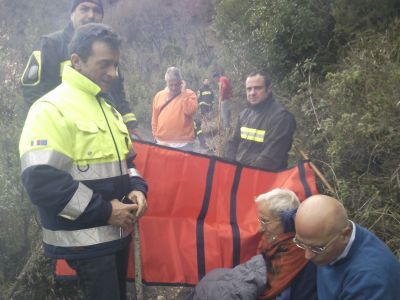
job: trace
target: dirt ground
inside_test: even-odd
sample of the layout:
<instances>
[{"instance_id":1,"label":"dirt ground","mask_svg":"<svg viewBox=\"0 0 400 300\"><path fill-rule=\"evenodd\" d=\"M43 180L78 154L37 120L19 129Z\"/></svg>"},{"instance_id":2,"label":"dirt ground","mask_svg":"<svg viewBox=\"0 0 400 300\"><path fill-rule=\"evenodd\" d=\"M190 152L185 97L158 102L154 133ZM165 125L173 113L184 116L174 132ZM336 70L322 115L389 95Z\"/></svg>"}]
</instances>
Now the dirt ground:
<instances>
[{"instance_id":1,"label":"dirt ground","mask_svg":"<svg viewBox=\"0 0 400 300\"><path fill-rule=\"evenodd\" d=\"M180 300L186 300L193 288L185 287L177 287L155 286L147 286L143 285L144 300L171 300L175 299ZM134 293L135 287L133 283L128 283L128 300L140 300L135 297Z\"/></svg>"},{"instance_id":2,"label":"dirt ground","mask_svg":"<svg viewBox=\"0 0 400 300\"><path fill-rule=\"evenodd\" d=\"M156 286L142 285L143 293L143 298L141 299L137 298L135 294L135 286L134 282L128 282L127 289L127 299L130 300L186 300L190 294L193 288L187 287ZM77 282L75 281L59 281L57 282L53 282L54 292L53 296L46 296L40 299L47 299L78 300L83 299L83 298L78 289ZM39 299L39 297L27 298L26 294L15 298L22 300L28 299Z\"/></svg>"}]
</instances>

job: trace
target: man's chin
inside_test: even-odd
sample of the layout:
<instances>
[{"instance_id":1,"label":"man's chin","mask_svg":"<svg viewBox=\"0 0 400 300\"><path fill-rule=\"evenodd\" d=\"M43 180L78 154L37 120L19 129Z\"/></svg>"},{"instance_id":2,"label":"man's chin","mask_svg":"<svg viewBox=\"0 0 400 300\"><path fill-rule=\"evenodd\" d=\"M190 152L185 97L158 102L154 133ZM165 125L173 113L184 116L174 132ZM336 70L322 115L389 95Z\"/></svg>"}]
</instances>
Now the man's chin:
<instances>
[{"instance_id":1,"label":"man's chin","mask_svg":"<svg viewBox=\"0 0 400 300\"><path fill-rule=\"evenodd\" d=\"M323 262L325 261L321 261L315 260L317 261L310 260L311 262L318 266L324 266L328 264L329 263Z\"/></svg>"}]
</instances>

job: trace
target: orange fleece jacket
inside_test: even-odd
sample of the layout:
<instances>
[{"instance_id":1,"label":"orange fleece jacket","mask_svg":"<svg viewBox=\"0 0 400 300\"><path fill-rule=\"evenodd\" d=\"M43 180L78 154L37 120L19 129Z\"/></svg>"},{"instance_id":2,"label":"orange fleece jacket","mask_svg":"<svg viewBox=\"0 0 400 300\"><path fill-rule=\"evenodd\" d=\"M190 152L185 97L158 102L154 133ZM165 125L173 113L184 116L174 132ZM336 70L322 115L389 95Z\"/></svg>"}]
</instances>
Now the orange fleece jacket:
<instances>
[{"instance_id":1,"label":"orange fleece jacket","mask_svg":"<svg viewBox=\"0 0 400 300\"><path fill-rule=\"evenodd\" d=\"M153 101L152 118L152 132L154 137L158 140L165 142L177 143L186 142L190 142L194 140L194 127L193 123L195 114L198 106L196 94L191 89L186 89L177 96L160 112L160 110L163 105L169 98L169 93L166 89L161 91L156 94Z\"/></svg>"}]
</instances>

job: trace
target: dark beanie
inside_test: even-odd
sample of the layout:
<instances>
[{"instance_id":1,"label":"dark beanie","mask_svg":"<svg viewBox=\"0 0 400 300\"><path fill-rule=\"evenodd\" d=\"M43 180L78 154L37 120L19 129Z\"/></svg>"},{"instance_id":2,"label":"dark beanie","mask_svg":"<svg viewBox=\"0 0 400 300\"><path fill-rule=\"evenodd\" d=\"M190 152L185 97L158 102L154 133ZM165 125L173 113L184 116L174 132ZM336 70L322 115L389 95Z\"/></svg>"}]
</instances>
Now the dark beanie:
<instances>
[{"instance_id":1,"label":"dark beanie","mask_svg":"<svg viewBox=\"0 0 400 300\"><path fill-rule=\"evenodd\" d=\"M71 14L79 4L85 2L91 2L97 4L101 9L103 16L104 14L104 12L102 2L101 0L72 0L71 3Z\"/></svg>"},{"instance_id":2,"label":"dark beanie","mask_svg":"<svg viewBox=\"0 0 400 300\"><path fill-rule=\"evenodd\" d=\"M297 212L297 208L293 208L295 209L290 209L286 211L281 212L280 215L282 226L283 224L284 233L293 232L295 232L295 222L294 220Z\"/></svg>"}]
</instances>

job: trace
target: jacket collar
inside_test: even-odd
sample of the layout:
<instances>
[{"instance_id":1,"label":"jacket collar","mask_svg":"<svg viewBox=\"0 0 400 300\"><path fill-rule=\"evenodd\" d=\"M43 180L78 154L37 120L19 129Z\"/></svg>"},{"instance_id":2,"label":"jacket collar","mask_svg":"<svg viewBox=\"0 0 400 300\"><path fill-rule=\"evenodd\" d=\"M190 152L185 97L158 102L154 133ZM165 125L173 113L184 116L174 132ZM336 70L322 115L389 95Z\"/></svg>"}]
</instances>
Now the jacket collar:
<instances>
[{"instance_id":1,"label":"jacket collar","mask_svg":"<svg viewBox=\"0 0 400 300\"><path fill-rule=\"evenodd\" d=\"M74 69L70 65L66 65L64 68L62 75L62 82L70 85L78 89L95 97L101 92L101 87L96 84L88 78L80 73Z\"/></svg>"},{"instance_id":2,"label":"jacket collar","mask_svg":"<svg viewBox=\"0 0 400 300\"><path fill-rule=\"evenodd\" d=\"M268 109L270 106L271 108L272 103L275 101L271 93L266 100L261 102L262 103L255 104L257 105L252 105L248 104L248 108L251 108L249 109L254 110L258 111Z\"/></svg>"}]
</instances>

